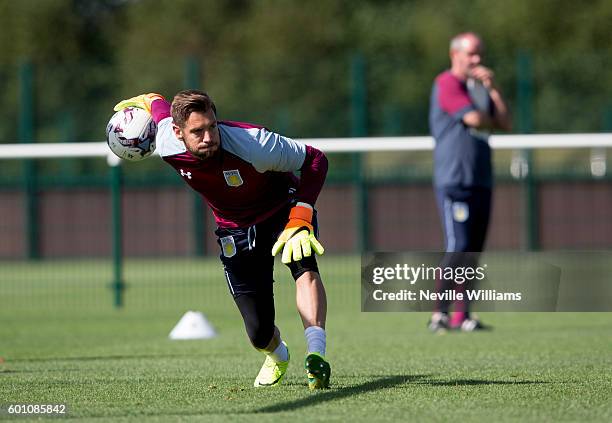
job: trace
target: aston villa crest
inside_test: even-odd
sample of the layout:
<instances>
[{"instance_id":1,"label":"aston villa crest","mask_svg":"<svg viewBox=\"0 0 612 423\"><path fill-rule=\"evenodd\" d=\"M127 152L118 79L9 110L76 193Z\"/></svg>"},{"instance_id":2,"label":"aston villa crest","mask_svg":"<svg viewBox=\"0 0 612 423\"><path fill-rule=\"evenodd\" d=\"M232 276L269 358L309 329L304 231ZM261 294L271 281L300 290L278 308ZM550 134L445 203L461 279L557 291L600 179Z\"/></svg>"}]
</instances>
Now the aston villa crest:
<instances>
[{"instance_id":1,"label":"aston villa crest","mask_svg":"<svg viewBox=\"0 0 612 423\"><path fill-rule=\"evenodd\" d=\"M228 186L235 187L241 186L243 184L243 180L238 169L235 170L229 170L223 171L224 177Z\"/></svg>"},{"instance_id":2,"label":"aston villa crest","mask_svg":"<svg viewBox=\"0 0 612 423\"><path fill-rule=\"evenodd\" d=\"M236 253L236 247L235 242L233 236L228 236L220 238L221 248L222 246L222 252L225 257L229 258L233 257Z\"/></svg>"},{"instance_id":3,"label":"aston villa crest","mask_svg":"<svg viewBox=\"0 0 612 423\"><path fill-rule=\"evenodd\" d=\"M452 205L452 210L454 222L455 221L459 223L462 223L467 221L469 217L469 208L466 202L454 202Z\"/></svg>"}]
</instances>

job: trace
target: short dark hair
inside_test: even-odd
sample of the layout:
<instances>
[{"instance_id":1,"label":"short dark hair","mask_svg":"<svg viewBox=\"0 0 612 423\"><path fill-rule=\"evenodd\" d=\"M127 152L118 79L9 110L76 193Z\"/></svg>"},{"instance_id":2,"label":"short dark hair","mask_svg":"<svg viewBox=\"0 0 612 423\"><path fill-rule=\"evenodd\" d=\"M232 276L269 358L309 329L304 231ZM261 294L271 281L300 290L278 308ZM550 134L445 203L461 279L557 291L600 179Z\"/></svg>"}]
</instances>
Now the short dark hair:
<instances>
[{"instance_id":1,"label":"short dark hair","mask_svg":"<svg viewBox=\"0 0 612 423\"><path fill-rule=\"evenodd\" d=\"M190 89L192 90L184 90L179 92L175 95L171 105L171 115L175 124L179 127L183 128L191 113L196 112L207 113L209 109L212 109L216 116L216 108L214 103L208 94L202 91Z\"/></svg>"}]
</instances>

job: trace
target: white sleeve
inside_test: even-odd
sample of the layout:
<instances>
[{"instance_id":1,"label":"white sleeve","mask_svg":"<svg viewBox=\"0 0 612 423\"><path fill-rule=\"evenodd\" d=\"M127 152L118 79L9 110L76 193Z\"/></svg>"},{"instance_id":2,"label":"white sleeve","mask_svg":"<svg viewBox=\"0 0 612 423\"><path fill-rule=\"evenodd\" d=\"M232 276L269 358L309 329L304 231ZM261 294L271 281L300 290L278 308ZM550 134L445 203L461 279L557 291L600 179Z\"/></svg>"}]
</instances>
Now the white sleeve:
<instances>
[{"instance_id":1,"label":"white sleeve","mask_svg":"<svg viewBox=\"0 0 612 423\"><path fill-rule=\"evenodd\" d=\"M161 120L157 125L156 144L156 149L161 157L170 156L182 153L186 151L186 148L183 142L178 139L175 134L172 125L172 117L168 117Z\"/></svg>"},{"instance_id":2,"label":"white sleeve","mask_svg":"<svg viewBox=\"0 0 612 423\"><path fill-rule=\"evenodd\" d=\"M304 144L270 131L264 128L243 128L224 126L219 125L224 136L225 148L229 151L250 162L257 171L261 173L268 171L279 171L283 172L299 170L303 164L306 156L306 148Z\"/></svg>"}]
</instances>

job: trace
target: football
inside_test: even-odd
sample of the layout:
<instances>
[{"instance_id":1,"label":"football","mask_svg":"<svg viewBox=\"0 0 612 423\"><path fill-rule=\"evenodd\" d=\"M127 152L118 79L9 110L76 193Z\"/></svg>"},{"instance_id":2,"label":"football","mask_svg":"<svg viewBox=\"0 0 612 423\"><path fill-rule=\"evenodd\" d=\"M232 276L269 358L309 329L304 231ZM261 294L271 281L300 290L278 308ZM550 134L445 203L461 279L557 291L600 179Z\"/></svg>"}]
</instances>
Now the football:
<instances>
[{"instance_id":1,"label":"football","mask_svg":"<svg viewBox=\"0 0 612 423\"><path fill-rule=\"evenodd\" d=\"M155 140L157 127L150 114L146 110L134 107L129 107L116 112L111 118L106 129L106 134L107 142L112 152L120 158L130 161L140 161L151 155L155 150Z\"/></svg>"}]
</instances>

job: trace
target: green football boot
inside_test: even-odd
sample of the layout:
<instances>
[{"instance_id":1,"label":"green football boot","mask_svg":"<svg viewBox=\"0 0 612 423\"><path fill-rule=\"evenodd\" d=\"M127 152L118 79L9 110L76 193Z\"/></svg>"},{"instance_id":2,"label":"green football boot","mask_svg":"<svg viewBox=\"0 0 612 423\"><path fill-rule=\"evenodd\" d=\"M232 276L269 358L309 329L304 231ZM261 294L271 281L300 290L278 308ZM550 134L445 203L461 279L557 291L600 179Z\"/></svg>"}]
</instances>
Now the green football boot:
<instances>
[{"instance_id":1,"label":"green football boot","mask_svg":"<svg viewBox=\"0 0 612 423\"><path fill-rule=\"evenodd\" d=\"M331 373L331 369L330 365L321 354L312 352L314 353L308 353L305 359L305 368L308 380L308 385L310 390L321 389L325 389L329 388L329 384Z\"/></svg>"},{"instance_id":2,"label":"green football boot","mask_svg":"<svg viewBox=\"0 0 612 423\"><path fill-rule=\"evenodd\" d=\"M289 363L289 350L288 352L288 358L286 361L276 362L269 356L267 356L254 382L254 387L269 387L278 385L283 378L287 370ZM283 342L286 348L288 346Z\"/></svg>"}]
</instances>

